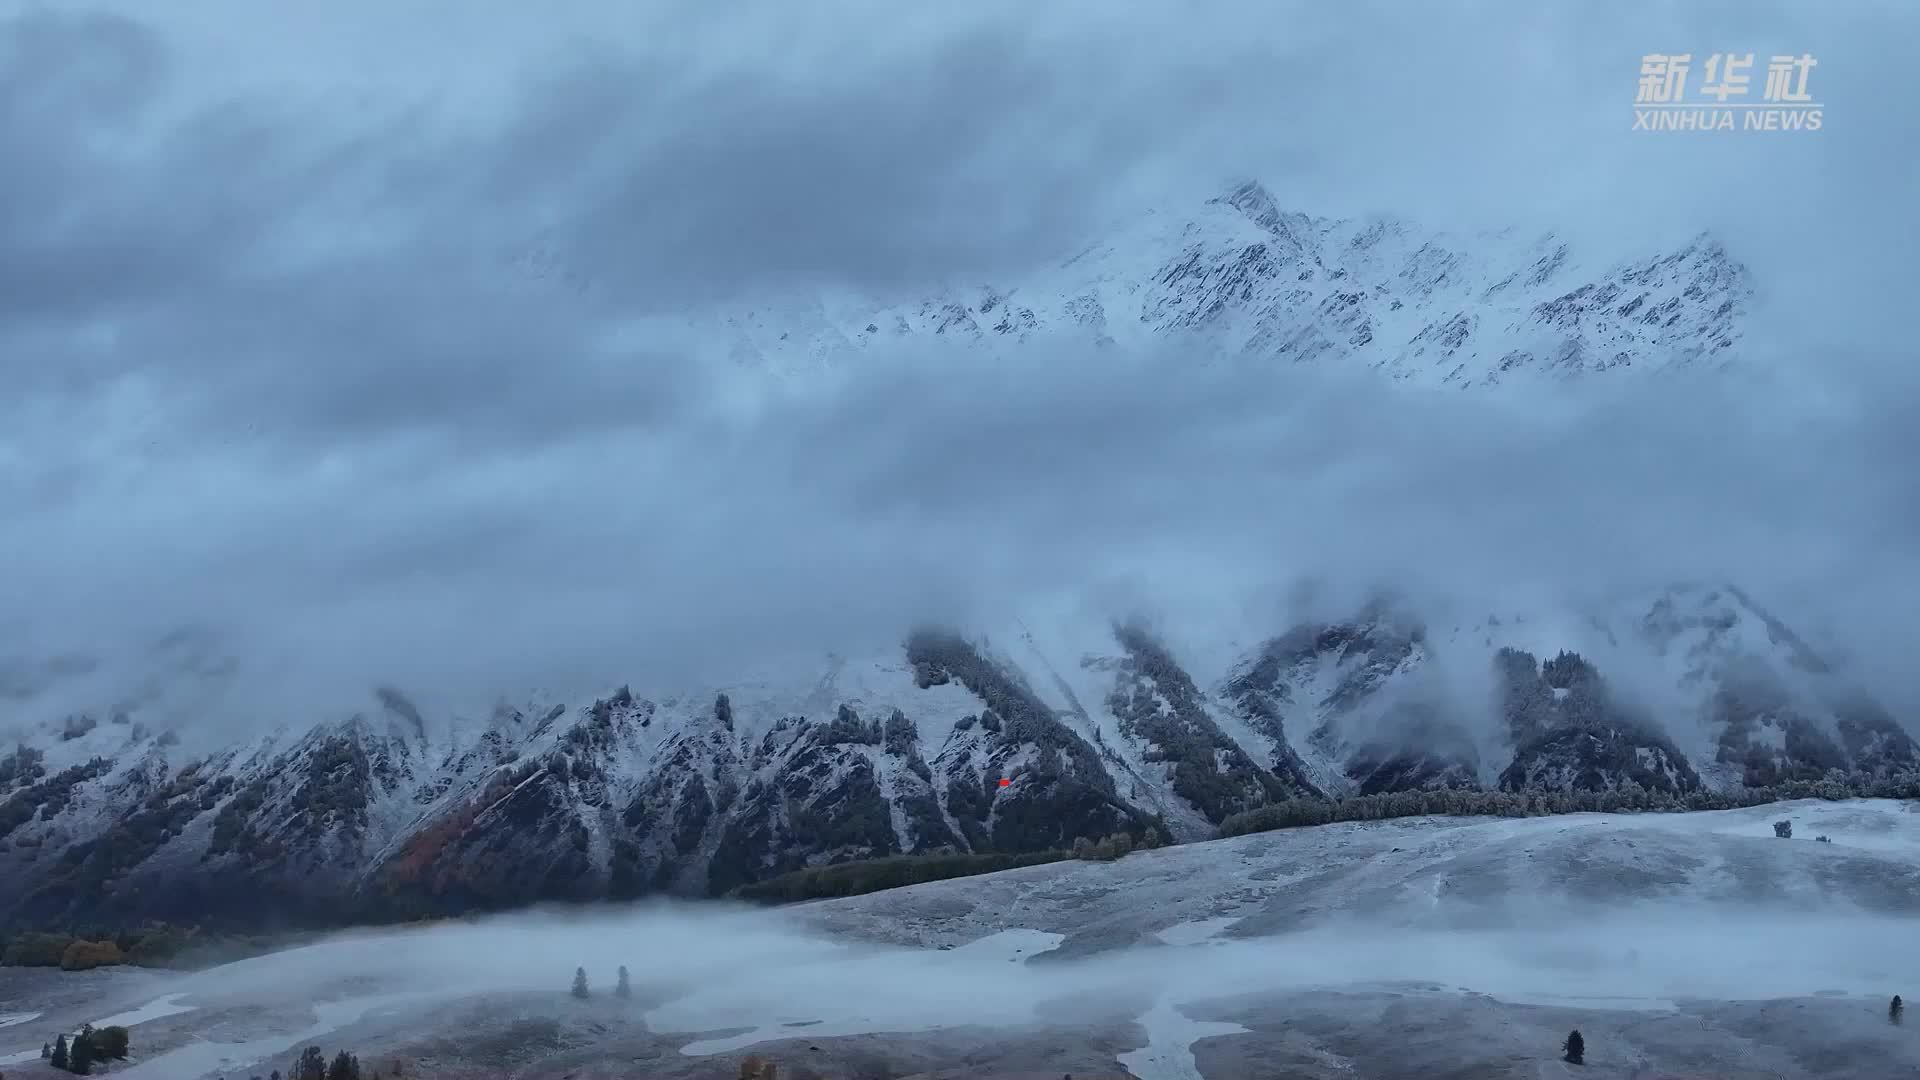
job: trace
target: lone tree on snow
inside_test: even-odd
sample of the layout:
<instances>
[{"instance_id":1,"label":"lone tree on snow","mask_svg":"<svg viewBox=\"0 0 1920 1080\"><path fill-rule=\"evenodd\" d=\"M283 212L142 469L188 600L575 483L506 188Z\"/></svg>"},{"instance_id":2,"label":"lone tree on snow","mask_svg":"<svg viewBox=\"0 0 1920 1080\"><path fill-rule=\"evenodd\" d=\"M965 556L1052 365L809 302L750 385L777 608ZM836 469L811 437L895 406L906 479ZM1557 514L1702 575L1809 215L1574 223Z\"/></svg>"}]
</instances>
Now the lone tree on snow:
<instances>
[{"instance_id":1,"label":"lone tree on snow","mask_svg":"<svg viewBox=\"0 0 1920 1080\"><path fill-rule=\"evenodd\" d=\"M587 977L583 967L578 967L571 988L572 996L583 999L589 997L590 993Z\"/></svg>"},{"instance_id":2,"label":"lone tree on snow","mask_svg":"<svg viewBox=\"0 0 1920 1080\"><path fill-rule=\"evenodd\" d=\"M1903 1015L1904 1005L1901 996L1896 994L1891 999L1888 1016L1891 1023L1900 1024Z\"/></svg>"},{"instance_id":3,"label":"lone tree on snow","mask_svg":"<svg viewBox=\"0 0 1920 1080\"><path fill-rule=\"evenodd\" d=\"M1569 1034L1564 1044L1564 1060L1569 1063L1576 1064L1584 1064L1584 1039L1580 1032L1576 1029Z\"/></svg>"},{"instance_id":4,"label":"lone tree on snow","mask_svg":"<svg viewBox=\"0 0 1920 1080\"><path fill-rule=\"evenodd\" d=\"M631 997L631 991L629 973L626 966L622 965L618 968L617 983L614 993L616 997L624 999Z\"/></svg>"},{"instance_id":5,"label":"lone tree on snow","mask_svg":"<svg viewBox=\"0 0 1920 1080\"><path fill-rule=\"evenodd\" d=\"M1790 820L1782 820L1774 823L1773 828L1777 838L1791 838L1792 834L1792 826Z\"/></svg>"}]
</instances>

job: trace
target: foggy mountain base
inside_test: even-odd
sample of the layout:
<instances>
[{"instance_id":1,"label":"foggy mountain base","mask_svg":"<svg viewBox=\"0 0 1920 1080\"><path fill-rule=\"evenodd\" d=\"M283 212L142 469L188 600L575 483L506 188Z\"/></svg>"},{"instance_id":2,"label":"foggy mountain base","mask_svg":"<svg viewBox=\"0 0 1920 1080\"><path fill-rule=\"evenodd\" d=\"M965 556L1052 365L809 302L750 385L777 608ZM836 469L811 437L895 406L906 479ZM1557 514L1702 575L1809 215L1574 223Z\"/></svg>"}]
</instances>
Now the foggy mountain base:
<instances>
[{"instance_id":1,"label":"foggy mountain base","mask_svg":"<svg viewBox=\"0 0 1920 1080\"><path fill-rule=\"evenodd\" d=\"M10 969L0 973L0 1005L41 1014L0 1032L0 1049L35 1054L45 1032L160 1002L131 1027L137 1056L118 1076L175 1078L260 1072L316 1042L432 1080L490 1067L532 1080L573 1076L731 1077L749 1052L779 1063L782 1075L1239 1077L1281 1070L1305 1078L1463 1074L1492 1078L1554 1076L1565 1032L1585 1032L1587 1075L1812 1078L1894 1075L1920 1064L1920 1039L1886 1020L1886 1002L1920 960L1909 926L1920 910L1920 828L1908 803L1808 803L1686 816L1584 815L1513 822L1430 820L1332 826L1136 853L1115 863L1063 863L773 912L659 905L598 913L530 913L346 937L187 975L105 975L80 986ZM1831 841L1774 839L1770 821L1784 815ZM610 994L616 964L632 968L635 997L626 1002ZM589 971L589 999L567 993L575 965Z\"/></svg>"},{"instance_id":2,"label":"foggy mountain base","mask_svg":"<svg viewBox=\"0 0 1920 1080\"><path fill-rule=\"evenodd\" d=\"M1102 845L1148 846L1283 826L1423 813L1501 814L1723 808L1801 794L1912 796L1920 790L1914 743L1897 721L1737 588L1669 589L1588 624L1582 648L1539 659L1506 643L1538 632L1496 619L1437 632L1380 603L1343 622L1304 624L1249 648L1182 661L1161 634L1136 621L1087 637L1085 624L1022 623L1011 640L920 630L893 653L833 659L819 668L686 696L643 697L626 688L586 705L499 706L485 722L426 716L399 690L381 689L369 714L238 744L202 759L126 715L72 718L0 759L0 902L14 930L120 931L158 921L219 931L288 930L461 914L552 901L721 896L830 863L904 856L1038 856ZM1609 680L1602 666L1665 684Z\"/></svg>"}]
</instances>

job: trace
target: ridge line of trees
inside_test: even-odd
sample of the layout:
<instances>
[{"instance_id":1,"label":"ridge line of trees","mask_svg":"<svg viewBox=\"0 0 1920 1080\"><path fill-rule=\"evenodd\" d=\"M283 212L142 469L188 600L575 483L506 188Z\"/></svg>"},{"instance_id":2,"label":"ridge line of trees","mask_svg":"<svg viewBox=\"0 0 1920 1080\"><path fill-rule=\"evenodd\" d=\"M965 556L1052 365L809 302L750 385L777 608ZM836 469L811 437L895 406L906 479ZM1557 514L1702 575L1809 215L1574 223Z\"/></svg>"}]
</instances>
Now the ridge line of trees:
<instances>
[{"instance_id":1,"label":"ridge line of trees","mask_svg":"<svg viewBox=\"0 0 1920 1080\"><path fill-rule=\"evenodd\" d=\"M1735 809L1801 799L1841 800L1860 798L1920 799L1920 772L1873 780L1826 779L1720 791L1699 790L1680 792L1657 791L1631 783L1610 791L1490 791L1459 789L1430 789L1338 798L1308 797L1289 798L1231 816L1221 824L1216 835L1223 838L1280 829L1356 821L1368 821L1425 816L1531 817L1575 813L1674 812Z\"/></svg>"},{"instance_id":2,"label":"ridge line of trees","mask_svg":"<svg viewBox=\"0 0 1920 1080\"><path fill-rule=\"evenodd\" d=\"M1138 841L1128 832L1117 832L1097 841L1084 837L1077 838L1069 850L1051 849L1032 852L991 852L975 853L942 851L855 860L802 869L739 887L732 895L740 899L771 903L787 903L859 895L906 886L1069 860L1114 861L1134 851L1163 847L1169 842L1157 824L1144 830Z\"/></svg>"},{"instance_id":3,"label":"ridge line of trees","mask_svg":"<svg viewBox=\"0 0 1920 1080\"><path fill-rule=\"evenodd\" d=\"M300 934L248 935L207 932L201 929L155 922L133 927L118 928L96 925L14 923L0 928L0 966L57 967L71 971L122 965L152 968L165 968L197 963L214 964L242 958L294 943Z\"/></svg>"}]
</instances>

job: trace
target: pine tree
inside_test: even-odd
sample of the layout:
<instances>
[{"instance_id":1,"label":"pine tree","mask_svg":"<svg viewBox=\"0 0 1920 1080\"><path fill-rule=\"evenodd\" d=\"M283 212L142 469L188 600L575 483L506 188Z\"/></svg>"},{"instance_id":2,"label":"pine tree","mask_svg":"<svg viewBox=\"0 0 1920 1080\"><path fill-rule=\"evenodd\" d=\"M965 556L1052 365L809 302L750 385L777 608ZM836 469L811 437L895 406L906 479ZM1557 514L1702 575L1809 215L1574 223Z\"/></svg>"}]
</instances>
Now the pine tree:
<instances>
[{"instance_id":1,"label":"pine tree","mask_svg":"<svg viewBox=\"0 0 1920 1080\"><path fill-rule=\"evenodd\" d=\"M50 1043L43 1043L41 1057L44 1061L50 1058L52 1048Z\"/></svg>"},{"instance_id":2,"label":"pine tree","mask_svg":"<svg viewBox=\"0 0 1920 1080\"><path fill-rule=\"evenodd\" d=\"M578 967L571 988L572 996L583 999L589 997L590 993L587 977L583 967Z\"/></svg>"},{"instance_id":3,"label":"pine tree","mask_svg":"<svg viewBox=\"0 0 1920 1080\"><path fill-rule=\"evenodd\" d=\"M361 1074L356 1057L343 1050L336 1055L326 1075L326 1080L361 1080Z\"/></svg>"},{"instance_id":4,"label":"pine tree","mask_svg":"<svg viewBox=\"0 0 1920 1080\"><path fill-rule=\"evenodd\" d=\"M69 1046L67 1070L77 1075L89 1075L97 1056L93 1030L89 1024L76 1034Z\"/></svg>"},{"instance_id":5,"label":"pine tree","mask_svg":"<svg viewBox=\"0 0 1920 1080\"><path fill-rule=\"evenodd\" d=\"M326 1080L326 1072L327 1064L322 1051L316 1046L311 1046L304 1049L291 1075L291 1080Z\"/></svg>"},{"instance_id":6,"label":"pine tree","mask_svg":"<svg viewBox=\"0 0 1920 1080\"><path fill-rule=\"evenodd\" d=\"M1888 1015L1890 1022L1897 1024L1901 1022L1904 1010L1904 1004L1900 995L1896 994L1891 999Z\"/></svg>"},{"instance_id":7,"label":"pine tree","mask_svg":"<svg viewBox=\"0 0 1920 1080\"><path fill-rule=\"evenodd\" d=\"M65 1070L69 1067L69 1052L67 1036L62 1032L57 1038L53 1046L49 1060L53 1068Z\"/></svg>"},{"instance_id":8,"label":"pine tree","mask_svg":"<svg viewBox=\"0 0 1920 1080\"><path fill-rule=\"evenodd\" d=\"M616 997L626 999L631 997L631 990L629 972L626 966L622 965L618 969L617 982L615 990Z\"/></svg>"},{"instance_id":9,"label":"pine tree","mask_svg":"<svg viewBox=\"0 0 1920 1080\"><path fill-rule=\"evenodd\" d=\"M1584 1064L1584 1040L1580 1032L1576 1029L1569 1034L1564 1044L1564 1060L1569 1063L1576 1064Z\"/></svg>"}]
</instances>

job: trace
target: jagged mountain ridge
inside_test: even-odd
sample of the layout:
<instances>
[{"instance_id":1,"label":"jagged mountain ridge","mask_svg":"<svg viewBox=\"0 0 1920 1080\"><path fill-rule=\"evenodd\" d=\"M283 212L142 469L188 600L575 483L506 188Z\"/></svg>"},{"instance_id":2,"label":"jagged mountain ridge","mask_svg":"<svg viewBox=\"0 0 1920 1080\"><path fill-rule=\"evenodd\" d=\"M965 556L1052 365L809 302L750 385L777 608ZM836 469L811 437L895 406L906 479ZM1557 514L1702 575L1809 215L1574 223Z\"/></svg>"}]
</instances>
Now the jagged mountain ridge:
<instances>
[{"instance_id":1,"label":"jagged mountain ridge","mask_svg":"<svg viewBox=\"0 0 1920 1080\"><path fill-rule=\"evenodd\" d=\"M1039 645L1024 630L993 638L916 634L895 654L828 661L818 670L680 696L619 691L593 699L505 704L478 723L425 716L400 689L378 689L366 714L195 756L168 742L144 706L216 690L227 672L199 637L182 637L165 654L174 671L96 715L30 717L44 683L86 673L83 657L0 675L7 712L44 726L0 766L0 920L204 916L236 905L318 923L654 892L713 893L823 860L939 850L1028 851L1121 832L1200 838L1231 814L1299 794L1368 794L1430 788L1612 789L1628 783L1665 790L1903 767L1913 750L1900 725L1865 697L1817 688L1823 664L1736 592L1678 591L1634 617L1634 647L1669 664L1674 693L1658 707L1687 718L1682 738L1616 693L1613 659L1580 642L1585 669L1537 642L1510 656L1503 627L1442 630L1381 608L1284 632L1222 662L1130 625ZM912 299L828 296L670 316L694 343L760 369L795 372L847 363L912 340L961 342L970 355L1065 341L1124 348L1180 339L1221 357L1362 365L1403 380L1472 387L1528 376L1724 364L1736 351L1751 287L1746 271L1708 236L1625 263L1595 261L1555 235L1448 235L1395 219L1331 220L1282 210L1266 189L1249 183L1196 207L1148 214L1056 264L996 285ZM1500 662L1504 687L1482 708L1429 693L1423 672L1440 649L1473 653L1481 671ZM519 271L563 288L594 288L544 252Z\"/></svg>"},{"instance_id":2,"label":"jagged mountain ridge","mask_svg":"<svg viewBox=\"0 0 1920 1080\"><path fill-rule=\"evenodd\" d=\"M1883 708L1835 683L1813 650L1733 588L1670 589L1572 643L1590 651L1537 657L1507 643L1538 644L1510 620L1440 631L1382 604L1344 622L1298 625L1233 658L1181 657L1179 645L1135 624L1078 640L1075 662L1024 632L995 644L947 631L912 634L896 654L829 661L825 675L654 700L625 688L587 703L502 706L480 723L440 730L397 689L376 691L368 713L192 758L124 711L101 723L50 719L0 763L0 917L25 924L148 919L321 924L655 893L712 894L818 862L910 852L1043 850L1121 832L1198 839L1231 814L1295 796L1365 794L1448 787L1517 791L1689 791L1741 782L1903 773L1917 764L1913 739ZM1436 693L1426 668L1463 658L1489 672L1493 694L1483 705ZM1656 706L1622 691L1606 673L1635 657L1673 672L1673 694Z\"/></svg>"},{"instance_id":3,"label":"jagged mountain ridge","mask_svg":"<svg viewBox=\"0 0 1920 1080\"><path fill-rule=\"evenodd\" d=\"M1183 342L1205 356L1342 364L1376 370L1393 378L1436 385L1482 386L1530 376L1565 377L1615 369L1661 370L1725 364L1736 355L1753 290L1751 276L1709 233L1621 262L1585 254L1551 231L1527 237L1516 230L1457 235L1391 217L1332 219L1282 210L1270 191L1251 181L1197 207L1155 211L1123 223L1097 243L1013 280L902 298L820 293L693 313L680 328L691 346L753 369L795 374L846 365L902 344L959 342L973 356L1042 343L1076 342L1098 347ZM544 253L522 265L545 275L558 255Z\"/></svg>"}]
</instances>

